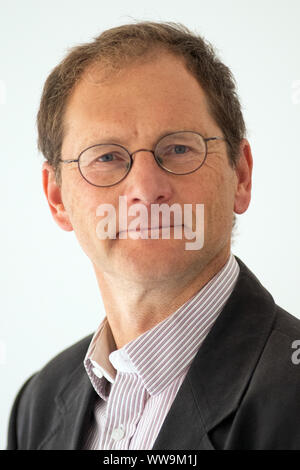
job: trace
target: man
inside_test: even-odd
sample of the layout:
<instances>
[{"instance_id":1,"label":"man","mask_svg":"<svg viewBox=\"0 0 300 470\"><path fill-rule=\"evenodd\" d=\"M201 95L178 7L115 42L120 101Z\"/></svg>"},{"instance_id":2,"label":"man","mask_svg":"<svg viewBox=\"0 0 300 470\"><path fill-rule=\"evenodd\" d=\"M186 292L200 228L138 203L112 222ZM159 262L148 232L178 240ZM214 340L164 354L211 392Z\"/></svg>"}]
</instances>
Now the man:
<instances>
[{"instance_id":1,"label":"man","mask_svg":"<svg viewBox=\"0 0 300 470\"><path fill-rule=\"evenodd\" d=\"M43 167L43 186L53 218L63 230L74 230L80 244L93 265L105 307L106 317L95 333L62 352L25 383L15 401L10 421L7 449L300 449L299 410L300 382L297 361L293 360L295 341L300 338L300 321L274 304L271 296L242 262L231 253L231 233L236 215L247 211L251 194L252 156L232 75L206 42L177 24L140 23L107 30L91 43L74 48L50 75L45 84L38 117L39 147L47 159ZM155 226L145 219L135 231L124 224L120 196L125 197L125 215L133 216L132 207L142 206L150 217L156 204L166 207L192 208L191 217L179 223L175 216L169 220L170 237L150 237L151 229L160 236L165 228L163 219ZM98 224L108 206L115 209L115 236L105 237ZM201 231L203 242L198 249L186 249L188 233L193 233ZM204 208L203 224L199 227L197 205ZM179 227L186 234L181 238L174 236ZM112 222L113 211L106 221Z\"/></svg>"}]
</instances>

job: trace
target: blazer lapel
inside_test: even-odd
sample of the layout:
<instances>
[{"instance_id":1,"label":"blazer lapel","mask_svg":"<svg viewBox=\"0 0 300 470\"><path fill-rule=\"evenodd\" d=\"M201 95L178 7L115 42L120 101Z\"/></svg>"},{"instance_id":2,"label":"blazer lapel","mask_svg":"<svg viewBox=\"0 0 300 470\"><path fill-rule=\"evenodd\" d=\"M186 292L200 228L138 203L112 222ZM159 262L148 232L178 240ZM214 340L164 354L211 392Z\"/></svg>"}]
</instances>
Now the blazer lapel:
<instances>
[{"instance_id":1,"label":"blazer lapel","mask_svg":"<svg viewBox=\"0 0 300 470\"><path fill-rule=\"evenodd\" d=\"M214 325L202 344L172 405L154 445L153 449L214 449L207 433L237 409L269 335L275 318L275 304L273 298L246 266L236 257L240 267L240 273L235 288Z\"/></svg>"},{"instance_id":2,"label":"blazer lapel","mask_svg":"<svg viewBox=\"0 0 300 470\"><path fill-rule=\"evenodd\" d=\"M160 432L153 446L153 450L197 450L201 449L206 450L212 450L213 446L208 438L194 394L190 381L186 377L176 396L176 397L164 422Z\"/></svg>"},{"instance_id":3,"label":"blazer lapel","mask_svg":"<svg viewBox=\"0 0 300 470\"><path fill-rule=\"evenodd\" d=\"M43 441L38 449L73 450L83 448L84 440L88 434L89 427L91 423L95 402L98 396L92 386L82 363L80 366L75 370L64 389L59 393L55 399L59 415L57 426Z\"/></svg>"}]
</instances>

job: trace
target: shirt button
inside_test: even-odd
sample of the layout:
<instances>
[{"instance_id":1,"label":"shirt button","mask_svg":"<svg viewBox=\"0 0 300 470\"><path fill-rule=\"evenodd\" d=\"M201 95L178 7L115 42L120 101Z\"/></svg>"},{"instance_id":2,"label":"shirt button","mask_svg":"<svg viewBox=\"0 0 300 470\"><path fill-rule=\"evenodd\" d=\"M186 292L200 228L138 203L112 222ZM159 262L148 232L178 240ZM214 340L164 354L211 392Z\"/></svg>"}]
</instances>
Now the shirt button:
<instances>
[{"instance_id":1,"label":"shirt button","mask_svg":"<svg viewBox=\"0 0 300 470\"><path fill-rule=\"evenodd\" d=\"M103 375L99 369L95 367L94 366L92 370L93 372L98 378L102 378L103 376Z\"/></svg>"},{"instance_id":2,"label":"shirt button","mask_svg":"<svg viewBox=\"0 0 300 470\"><path fill-rule=\"evenodd\" d=\"M123 425L118 426L120 427L114 429L112 432L112 436L111 436L113 440L117 441L121 440L124 436L125 435L125 431Z\"/></svg>"}]
</instances>

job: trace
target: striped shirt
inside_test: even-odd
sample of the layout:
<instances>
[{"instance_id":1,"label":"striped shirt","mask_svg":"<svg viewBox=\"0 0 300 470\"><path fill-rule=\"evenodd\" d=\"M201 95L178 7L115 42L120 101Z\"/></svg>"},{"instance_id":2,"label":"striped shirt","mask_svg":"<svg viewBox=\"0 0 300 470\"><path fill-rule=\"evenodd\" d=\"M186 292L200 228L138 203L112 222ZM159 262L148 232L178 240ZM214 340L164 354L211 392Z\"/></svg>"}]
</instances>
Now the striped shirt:
<instances>
[{"instance_id":1,"label":"striped shirt","mask_svg":"<svg viewBox=\"0 0 300 470\"><path fill-rule=\"evenodd\" d=\"M86 438L85 449L113 450L134 449L152 449L161 427L192 362L201 344L212 327L234 288L239 272L239 265L231 253L228 261L218 273L195 295L163 321L121 348L117 350L107 319L103 320L93 337L84 360L84 365L93 386L99 397L95 405L93 423Z\"/></svg>"}]
</instances>

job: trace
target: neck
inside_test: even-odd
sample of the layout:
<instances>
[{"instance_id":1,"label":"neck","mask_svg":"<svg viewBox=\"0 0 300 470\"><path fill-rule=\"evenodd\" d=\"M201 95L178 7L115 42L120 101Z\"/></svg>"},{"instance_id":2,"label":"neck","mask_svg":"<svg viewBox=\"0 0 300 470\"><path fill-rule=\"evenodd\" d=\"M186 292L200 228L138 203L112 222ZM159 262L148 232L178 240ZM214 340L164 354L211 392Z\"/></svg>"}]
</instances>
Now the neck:
<instances>
[{"instance_id":1,"label":"neck","mask_svg":"<svg viewBox=\"0 0 300 470\"><path fill-rule=\"evenodd\" d=\"M118 349L136 338L167 318L192 297L219 272L226 263L230 255L230 246L220 252L203 267L200 272L188 271L184 273L180 272L180 276L149 283L138 283L107 272L102 272L94 265L95 272L105 308L107 319Z\"/></svg>"}]
</instances>

